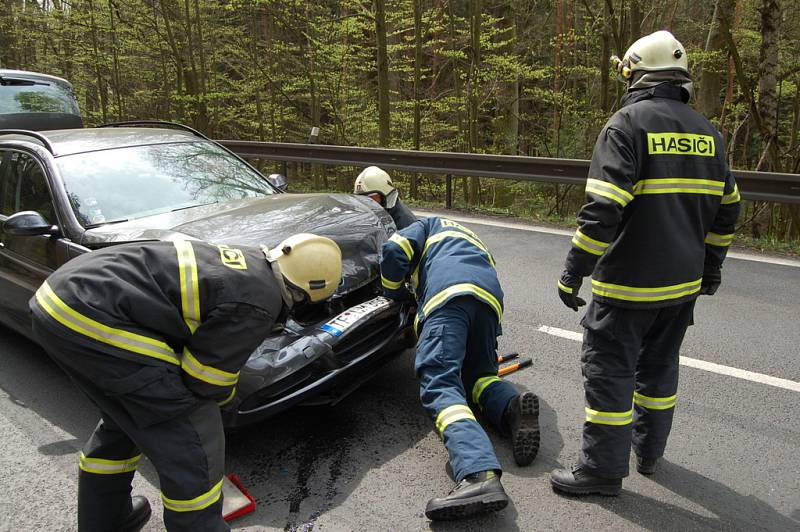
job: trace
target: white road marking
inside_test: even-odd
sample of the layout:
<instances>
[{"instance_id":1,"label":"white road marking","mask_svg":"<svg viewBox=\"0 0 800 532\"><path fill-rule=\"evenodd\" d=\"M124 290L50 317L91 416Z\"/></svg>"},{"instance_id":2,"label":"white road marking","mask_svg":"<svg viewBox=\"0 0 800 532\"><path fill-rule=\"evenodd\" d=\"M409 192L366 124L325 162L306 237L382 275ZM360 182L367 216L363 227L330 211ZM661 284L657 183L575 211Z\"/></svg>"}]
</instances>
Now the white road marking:
<instances>
[{"instance_id":1,"label":"white road marking","mask_svg":"<svg viewBox=\"0 0 800 532\"><path fill-rule=\"evenodd\" d=\"M789 380L749 371L683 356L680 356L680 364L685 366L723 375L725 375L796 392L800 392L800 383ZM583 337L581 333L549 326L542 325L537 329L541 332L551 335L575 341L582 341Z\"/></svg>"},{"instance_id":2,"label":"white road marking","mask_svg":"<svg viewBox=\"0 0 800 532\"><path fill-rule=\"evenodd\" d=\"M426 216L437 216L441 215L458 222L470 223L495 227L499 227L525 231L573 237L575 232L562 229L540 226L470 217L459 215L452 215L449 213L444 213L428 211L414 210L413 212L419 215ZM742 260L800 268L800 260L759 255L751 253L737 252L731 251L726 256L732 259Z\"/></svg>"}]
</instances>

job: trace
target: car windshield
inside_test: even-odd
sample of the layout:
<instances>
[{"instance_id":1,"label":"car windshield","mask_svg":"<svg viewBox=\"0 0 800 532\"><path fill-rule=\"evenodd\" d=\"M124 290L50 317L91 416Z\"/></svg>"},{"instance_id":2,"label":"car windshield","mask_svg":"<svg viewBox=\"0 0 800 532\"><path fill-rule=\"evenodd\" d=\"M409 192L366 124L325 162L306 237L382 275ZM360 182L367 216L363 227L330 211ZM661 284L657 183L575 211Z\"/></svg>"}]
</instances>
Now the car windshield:
<instances>
[{"instance_id":1,"label":"car windshield","mask_svg":"<svg viewBox=\"0 0 800 532\"><path fill-rule=\"evenodd\" d=\"M63 113L80 115L74 96L68 89L57 84L42 84L16 79L4 81L0 87L0 114L31 113Z\"/></svg>"},{"instance_id":2,"label":"car windshield","mask_svg":"<svg viewBox=\"0 0 800 532\"><path fill-rule=\"evenodd\" d=\"M124 221L218 202L256 197L275 193L264 178L237 158L211 142L191 142L138 146L67 155L56 159L72 207L80 223L86 227Z\"/></svg>"}]
</instances>

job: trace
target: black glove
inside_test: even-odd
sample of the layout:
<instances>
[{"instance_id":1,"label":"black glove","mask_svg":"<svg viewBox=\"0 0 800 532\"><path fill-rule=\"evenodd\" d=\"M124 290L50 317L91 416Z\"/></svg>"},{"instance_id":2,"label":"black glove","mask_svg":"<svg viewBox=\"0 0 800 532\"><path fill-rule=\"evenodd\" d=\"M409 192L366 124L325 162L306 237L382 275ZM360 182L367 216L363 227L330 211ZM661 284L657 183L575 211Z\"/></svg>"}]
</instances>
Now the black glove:
<instances>
[{"instance_id":1,"label":"black glove","mask_svg":"<svg viewBox=\"0 0 800 532\"><path fill-rule=\"evenodd\" d=\"M558 294L563 303L568 307L577 312L579 307L585 306L586 302L582 298L578 297L578 292L582 284L582 278L578 276L571 274L568 270L564 270L561 275L558 285Z\"/></svg>"},{"instance_id":2,"label":"black glove","mask_svg":"<svg viewBox=\"0 0 800 532\"><path fill-rule=\"evenodd\" d=\"M719 267L706 268L703 275L701 283L701 288L699 292L700 295L714 295L721 283L721 270Z\"/></svg>"}]
</instances>

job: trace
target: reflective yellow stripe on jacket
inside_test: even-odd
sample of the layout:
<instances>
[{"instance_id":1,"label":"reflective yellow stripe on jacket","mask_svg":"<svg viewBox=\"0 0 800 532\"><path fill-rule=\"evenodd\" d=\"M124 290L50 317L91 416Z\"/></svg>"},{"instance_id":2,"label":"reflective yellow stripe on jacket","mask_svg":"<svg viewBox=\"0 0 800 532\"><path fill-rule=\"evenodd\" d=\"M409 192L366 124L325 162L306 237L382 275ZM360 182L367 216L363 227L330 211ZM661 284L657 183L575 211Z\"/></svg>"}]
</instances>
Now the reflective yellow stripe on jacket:
<instances>
[{"instance_id":1,"label":"reflective yellow stripe on jacket","mask_svg":"<svg viewBox=\"0 0 800 532\"><path fill-rule=\"evenodd\" d=\"M482 241L476 236L472 236L456 230L448 230L436 234L426 240L418 262L412 275L412 279L418 279L419 271L427 251L430 246L447 238L462 238L483 251L487 254L490 264L496 268L496 264L491 253Z\"/></svg>"},{"instance_id":2,"label":"reflective yellow stripe on jacket","mask_svg":"<svg viewBox=\"0 0 800 532\"><path fill-rule=\"evenodd\" d=\"M735 184L734 189L730 194L723 195L721 202L722 205L726 205L733 204L739 202L741 198L738 188L738 184Z\"/></svg>"},{"instance_id":3,"label":"reflective yellow stripe on jacket","mask_svg":"<svg viewBox=\"0 0 800 532\"><path fill-rule=\"evenodd\" d=\"M572 244L581 249L587 252L598 256L603 254L609 246L610 243L603 242L589 237L581 232L578 228L572 240Z\"/></svg>"},{"instance_id":4,"label":"reflective yellow stripe on jacket","mask_svg":"<svg viewBox=\"0 0 800 532\"><path fill-rule=\"evenodd\" d=\"M179 272L179 281L181 293L181 307L184 320L193 334L201 322L200 301L198 273L198 269L193 247L190 241L173 241L177 253Z\"/></svg>"},{"instance_id":5,"label":"reflective yellow stripe on jacket","mask_svg":"<svg viewBox=\"0 0 800 532\"><path fill-rule=\"evenodd\" d=\"M633 187L634 195L655 194L671 194L675 193L688 194L705 194L719 196L723 196L724 190L724 182L711 180L682 178L665 178L661 179L646 179L638 181Z\"/></svg>"},{"instance_id":6,"label":"reflective yellow stripe on jacket","mask_svg":"<svg viewBox=\"0 0 800 532\"><path fill-rule=\"evenodd\" d=\"M201 495L192 499L186 500L172 499L165 496L162 491L161 496L165 509L177 512L183 512L198 511L204 509L218 501L222 493L222 488L223 480L221 480L209 490Z\"/></svg>"},{"instance_id":7,"label":"reflective yellow stripe on jacket","mask_svg":"<svg viewBox=\"0 0 800 532\"><path fill-rule=\"evenodd\" d=\"M81 451L79 466L81 470L88 473L108 475L113 474L129 473L135 471L142 455L140 454L130 458L118 460L96 458L88 457Z\"/></svg>"},{"instance_id":8,"label":"reflective yellow stripe on jacket","mask_svg":"<svg viewBox=\"0 0 800 532\"><path fill-rule=\"evenodd\" d=\"M710 232L706 236L704 243L721 247L728 247L732 242L735 235L733 234L728 234L724 235Z\"/></svg>"},{"instance_id":9,"label":"reflective yellow stripe on jacket","mask_svg":"<svg viewBox=\"0 0 800 532\"><path fill-rule=\"evenodd\" d=\"M436 294L427 301L422 310L422 315L427 316L434 310L456 295L464 295L469 294L473 295L489 304L496 313L498 317L498 321L502 321L502 306L495 296L479 286L469 283L461 283L449 287ZM420 320L420 313L418 312L415 321L414 328L416 329Z\"/></svg>"},{"instance_id":10,"label":"reflective yellow stripe on jacket","mask_svg":"<svg viewBox=\"0 0 800 532\"><path fill-rule=\"evenodd\" d=\"M585 190L587 194L591 193L611 199L624 207L634 198L632 194L621 188L611 183L597 179L592 178L588 178Z\"/></svg>"},{"instance_id":11,"label":"reflective yellow stripe on jacket","mask_svg":"<svg viewBox=\"0 0 800 532\"><path fill-rule=\"evenodd\" d=\"M629 301L636 301L645 302L660 301L680 298L686 296L699 292L702 279L685 283L675 285L658 287L633 287L602 282L592 279L592 290L594 294L605 297Z\"/></svg>"},{"instance_id":12,"label":"reflective yellow stripe on jacket","mask_svg":"<svg viewBox=\"0 0 800 532\"><path fill-rule=\"evenodd\" d=\"M404 282L403 280L397 281L392 281L381 275L381 282L383 287L390 290L396 290L403 286Z\"/></svg>"},{"instance_id":13,"label":"reflective yellow stripe on jacket","mask_svg":"<svg viewBox=\"0 0 800 532\"><path fill-rule=\"evenodd\" d=\"M413 259L414 252L412 247L408 239L401 235L396 231L388 240L395 243L403 250L409 261Z\"/></svg>"},{"instance_id":14,"label":"reflective yellow stripe on jacket","mask_svg":"<svg viewBox=\"0 0 800 532\"><path fill-rule=\"evenodd\" d=\"M455 422L466 419L476 421L476 419L470 408L466 405L453 405L442 410L438 415L435 421L436 428L440 435L441 435L448 426Z\"/></svg>"},{"instance_id":15,"label":"reflective yellow stripe on jacket","mask_svg":"<svg viewBox=\"0 0 800 532\"><path fill-rule=\"evenodd\" d=\"M220 386L234 386L238 381L240 372L232 373L228 372L200 363L192 354L188 349L184 349L181 366L183 370L198 379L213 385Z\"/></svg>"},{"instance_id":16,"label":"reflective yellow stripe on jacket","mask_svg":"<svg viewBox=\"0 0 800 532\"><path fill-rule=\"evenodd\" d=\"M107 326L77 312L60 299L45 281L35 294L36 301L55 320L77 333L92 339L120 349L155 358L176 365L180 365L180 361L177 355L165 342L139 334Z\"/></svg>"}]
</instances>

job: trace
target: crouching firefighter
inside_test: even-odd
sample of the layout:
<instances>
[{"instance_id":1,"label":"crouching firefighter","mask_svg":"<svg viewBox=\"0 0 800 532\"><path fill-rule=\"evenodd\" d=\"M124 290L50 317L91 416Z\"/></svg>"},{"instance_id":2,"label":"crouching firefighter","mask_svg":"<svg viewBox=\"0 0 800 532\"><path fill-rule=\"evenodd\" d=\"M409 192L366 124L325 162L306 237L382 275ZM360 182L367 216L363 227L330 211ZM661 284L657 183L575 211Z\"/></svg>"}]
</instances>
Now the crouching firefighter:
<instances>
[{"instance_id":1,"label":"crouching firefighter","mask_svg":"<svg viewBox=\"0 0 800 532\"><path fill-rule=\"evenodd\" d=\"M638 473L653 474L666 446L678 397L679 350L688 326L692 324L695 301L699 294L713 295L721 282L721 266L731 241L739 211L740 194L725 161L723 139L712 123L686 105L692 92L685 49L669 32L660 31L636 41L617 63L618 71L628 86L620 108L602 130L595 145L586 187L586 202L578 216L578 225L557 290L562 301L575 311L585 302L577 296L583 277L590 275L593 298L581 323L585 330L582 358L586 404L582 446L576 467L551 473L552 488L572 494L619 494L623 477L628 475L631 446L635 453Z\"/></svg>"},{"instance_id":2,"label":"crouching firefighter","mask_svg":"<svg viewBox=\"0 0 800 532\"><path fill-rule=\"evenodd\" d=\"M421 220L394 234L383 246L381 267L382 283L388 297L401 300L410 296L405 283L410 279L416 295L418 309L415 324L419 337L416 353L415 369L420 382L420 395L423 406L431 416L449 454L449 463L456 485L448 495L429 500L425 516L435 520L455 519L475 514L503 509L510 502L500 482L501 468L489 438L477 421L468 398L500 433L511 437L514 457L518 465L529 465L539 450L538 399L532 392L519 393L511 384L498 378L497 345L503 309L503 295L495 269L492 255L474 232L450 220L434 217Z\"/></svg>"},{"instance_id":3,"label":"crouching firefighter","mask_svg":"<svg viewBox=\"0 0 800 532\"><path fill-rule=\"evenodd\" d=\"M364 169L357 177L354 186L354 193L358 195L366 195L382 206L390 215L398 229L403 229L415 222L417 218L411 211L399 198L399 192L394 186L391 178L388 173L376 166L371 166Z\"/></svg>"},{"instance_id":4,"label":"crouching firefighter","mask_svg":"<svg viewBox=\"0 0 800 532\"><path fill-rule=\"evenodd\" d=\"M341 278L341 251L332 239L301 233L286 240L273 250L212 245L197 241L151 242L116 246L78 256L51 275L31 299L34 332L41 344L102 413L99 423L81 452L79 465L78 524L79 531L138 531L149 520L151 509L145 497L131 497L131 481L143 454L149 458L158 473L167 531L229 531L221 514L225 440L219 407L233 402L240 370L251 353L294 306L324 300L333 294Z\"/></svg>"}]
</instances>

